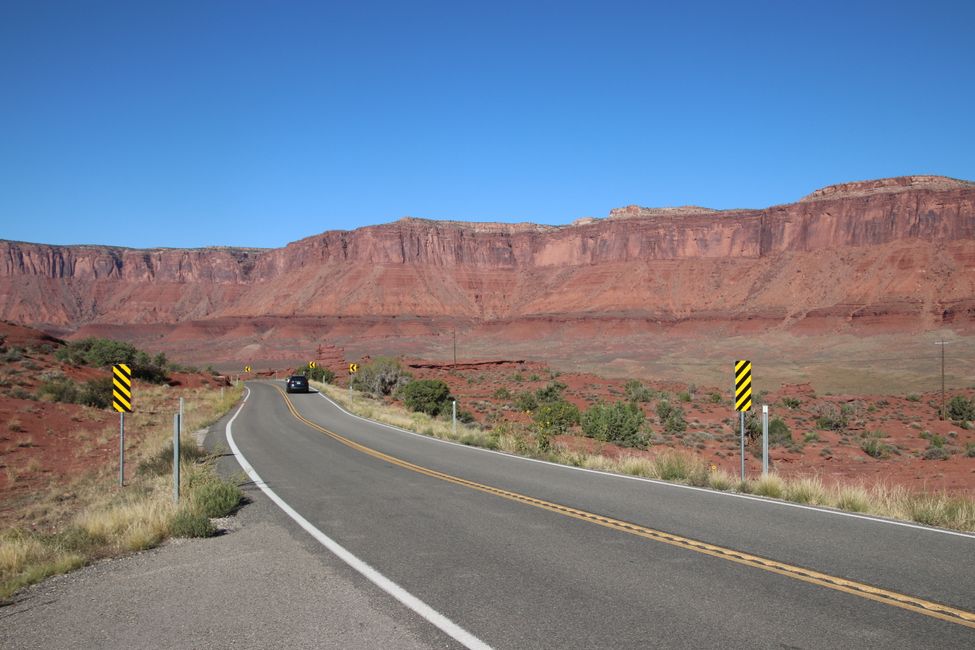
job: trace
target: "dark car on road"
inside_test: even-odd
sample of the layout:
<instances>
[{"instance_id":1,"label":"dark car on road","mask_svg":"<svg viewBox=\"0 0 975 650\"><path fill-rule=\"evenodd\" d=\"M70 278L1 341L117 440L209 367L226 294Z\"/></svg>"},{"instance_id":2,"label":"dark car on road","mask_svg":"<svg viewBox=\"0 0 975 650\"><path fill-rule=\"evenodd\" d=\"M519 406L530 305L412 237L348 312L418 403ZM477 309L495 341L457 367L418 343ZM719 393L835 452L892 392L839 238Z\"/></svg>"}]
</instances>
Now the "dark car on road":
<instances>
[{"instance_id":1,"label":"dark car on road","mask_svg":"<svg viewBox=\"0 0 975 650\"><path fill-rule=\"evenodd\" d=\"M309 392L309 386L307 378L301 375L296 375L290 377L287 381L286 391L289 393L305 393Z\"/></svg>"}]
</instances>

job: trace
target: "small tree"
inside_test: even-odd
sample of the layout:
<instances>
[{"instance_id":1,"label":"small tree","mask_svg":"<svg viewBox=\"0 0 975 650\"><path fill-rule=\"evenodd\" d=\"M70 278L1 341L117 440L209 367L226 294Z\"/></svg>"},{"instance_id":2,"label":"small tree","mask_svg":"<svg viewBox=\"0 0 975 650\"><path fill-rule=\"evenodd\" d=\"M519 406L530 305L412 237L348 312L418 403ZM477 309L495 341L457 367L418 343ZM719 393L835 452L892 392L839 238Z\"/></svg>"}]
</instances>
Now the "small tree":
<instances>
[{"instance_id":1,"label":"small tree","mask_svg":"<svg viewBox=\"0 0 975 650\"><path fill-rule=\"evenodd\" d=\"M573 404L564 400L546 403L539 406L533 417L538 426L553 434L565 434L571 426L579 424L580 420L580 410Z\"/></svg>"},{"instance_id":2,"label":"small tree","mask_svg":"<svg viewBox=\"0 0 975 650\"><path fill-rule=\"evenodd\" d=\"M406 385L413 377L404 370L398 360L390 357L378 357L371 362L360 367L358 372L353 375L350 384L351 388L378 396L386 396L391 394L399 388Z\"/></svg>"},{"instance_id":3,"label":"small tree","mask_svg":"<svg viewBox=\"0 0 975 650\"><path fill-rule=\"evenodd\" d=\"M448 385L440 380L427 380L412 381L404 386L400 391L405 405L412 411L427 413L432 416L436 416L447 410L447 404L450 398L450 391Z\"/></svg>"}]
</instances>

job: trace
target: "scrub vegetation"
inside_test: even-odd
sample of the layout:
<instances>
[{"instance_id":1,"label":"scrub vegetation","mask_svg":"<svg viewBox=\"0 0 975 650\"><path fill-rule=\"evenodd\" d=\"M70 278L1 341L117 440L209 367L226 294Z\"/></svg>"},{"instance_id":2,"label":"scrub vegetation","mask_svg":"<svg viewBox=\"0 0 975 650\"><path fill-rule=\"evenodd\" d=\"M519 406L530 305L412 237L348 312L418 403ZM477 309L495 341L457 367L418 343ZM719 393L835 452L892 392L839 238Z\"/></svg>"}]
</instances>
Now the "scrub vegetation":
<instances>
[{"instance_id":1,"label":"scrub vegetation","mask_svg":"<svg viewBox=\"0 0 975 650\"><path fill-rule=\"evenodd\" d=\"M238 506L243 496L235 481L229 481L217 476L212 460L187 433L181 439L181 497L178 506L172 502L172 428L152 416L154 411L164 412L172 408L172 394L165 386L140 391L139 410L132 414L132 429L140 431L126 451L126 465L136 469L128 473L125 487L118 487L118 466L98 468L78 477L69 485L61 485L31 504L21 514L22 526L0 531L0 602L10 598L17 590L50 576L69 571L99 559L152 548L171 536L199 537L212 535L215 531L210 518L226 516ZM241 395L242 387L225 389L198 389L188 395L184 417L184 432L189 432L208 426L233 407Z\"/></svg>"},{"instance_id":2,"label":"scrub vegetation","mask_svg":"<svg viewBox=\"0 0 975 650\"><path fill-rule=\"evenodd\" d=\"M319 383L317 388L351 412L364 417L426 435L515 454L583 468L675 482L722 491L729 491L898 519L963 531L975 531L975 500L967 496L917 491L898 486L828 483L818 476L784 477L774 474L744 481L710 464L691 452L666 448L659 452L626 452L615 454L571 450L552 436L555 418L541 422L534 420L527 426L502 422L489 429L459 423L454 431L449 420L420 413L412 413L364 394ZM619 432L624 440L634 440L644 426L632 412L632 401L588 409L580 418L584 430L588 427L593 439L610 442L610 430ZM678 407L663 399L658 405L657 414L665 430L678 430ZM789 445L792 440L791 432L784 422L775 424L773 437L776 444ZM836 426L851 413L838 410L825 414L824 421L816 423L825 428ZM873 453L892 453L879 442L875 448L869 437L864 445ZM638 398L653 399L634 384L627 392ZM816 432L808 432L805 441L816 438ZM521 393L538 401L538 393Z\"/></svg>"}]
</instances>

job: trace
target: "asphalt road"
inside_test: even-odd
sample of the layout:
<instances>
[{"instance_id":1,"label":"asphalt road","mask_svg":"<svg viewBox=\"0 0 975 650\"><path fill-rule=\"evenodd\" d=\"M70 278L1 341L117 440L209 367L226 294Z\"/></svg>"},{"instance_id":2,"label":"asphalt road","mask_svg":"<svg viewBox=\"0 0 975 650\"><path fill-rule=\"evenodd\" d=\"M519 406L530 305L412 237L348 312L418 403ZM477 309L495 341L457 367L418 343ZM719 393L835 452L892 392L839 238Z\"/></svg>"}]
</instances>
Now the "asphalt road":
<instances>
[{"instance_id":1,"label":"asphalt road","mask_svg":"<svg viewBox=\"0 0 975 650\"><path fill-rule=\"evenodd\" d=\"M292 413L277 384L251 382L249 395L231 430L238 449L271 490L321 532L485 644L498 648L693 647L975 647L975 622L962 623L975 609L975 537L779 504L773 502L565 468L451 444L403 432L347 415L318 393L288 396L297 413ZM355 448L321 431L322 427L364 447ZM917 612L928 607L943 619Z\"/></svg>"}]
</instances>

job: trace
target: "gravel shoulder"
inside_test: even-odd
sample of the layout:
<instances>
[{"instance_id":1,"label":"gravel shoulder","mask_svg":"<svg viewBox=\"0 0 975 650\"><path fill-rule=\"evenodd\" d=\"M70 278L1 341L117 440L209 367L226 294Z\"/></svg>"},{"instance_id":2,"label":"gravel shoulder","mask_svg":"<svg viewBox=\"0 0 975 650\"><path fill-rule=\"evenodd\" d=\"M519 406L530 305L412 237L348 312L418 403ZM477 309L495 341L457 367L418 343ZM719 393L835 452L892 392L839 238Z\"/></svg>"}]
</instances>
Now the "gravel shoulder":
<instances>
[{"instance_id":1,"label":"gravel shoulder","mask_svg":"<svg viewBox=\"0 0 975 650\"><path fill-rule=\"evenodd\" d=\"M23 590L11 605L0 608L0 648L98 648L454 648L454 642L347 567L296 526L253 485L242 486L250 502L234 516L217 522L226 532L210 539L173 540L154 550L98 563ZM207 437L211 448L219 448L224 422L219 422ZM232 457L221 458L221 471L230 474L240 471Z\"/></svg>"}]
</instances>

